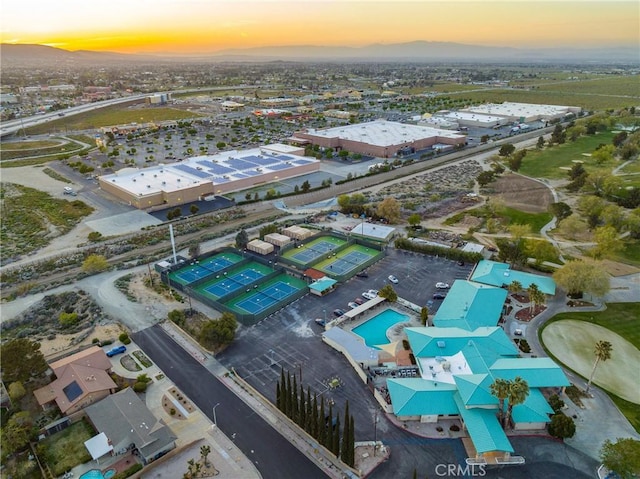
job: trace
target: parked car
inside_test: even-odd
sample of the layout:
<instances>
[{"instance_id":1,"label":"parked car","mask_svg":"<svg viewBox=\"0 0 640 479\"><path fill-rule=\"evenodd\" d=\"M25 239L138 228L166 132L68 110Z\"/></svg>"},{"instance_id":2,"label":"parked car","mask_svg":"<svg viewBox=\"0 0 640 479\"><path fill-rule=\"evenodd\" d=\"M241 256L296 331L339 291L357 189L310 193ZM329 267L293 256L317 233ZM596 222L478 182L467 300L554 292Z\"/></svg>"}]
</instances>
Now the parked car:
<instances>
[{"instance_id":1,"label":"parked car","mask_svg":"<svg viewBox=\"0 0 640 479\"><path fill-rule=\"evenodd\" d=\"M522 336L523 334L523 330L521 329L515 329L514 331L514 335L518 336Z\"/></svg>"},{"instance_id":2,"label":"parked car","mask_svg":"<svg viewBox=\"0 0 640 479\"><path fill-rule=\"evenodd\" d=\"M354 302L359 305L361 305L365 303L365 299L361 298L362 297L358 297L354 299Z\"/></svg>"},{"instance_id":3,"label":"parked car","mask_svg":"<svg viewBox=\"0 0 640 479\"><path fill-rule=\"evenodd\" d=\"M374 289L369 289L368 292L373 295L376 296L377 296L379 291Z\"/></svg>"},{"instance_id":4,"label":"parked car","mask_svg":"<svg viewBox=\"0 0 640 479\"><path fill-rule=\"evenodd\" d=\"M394 284L398 284L399 280L393 275L389 275L388 278L389 281Z\"/></svg>"},{"instance_id":5,"label":"parked car","mask_svg":"<svg viewBox=\"0 0 640 479\"><path fill-rule=\"evenodd\" d=\"M366 271L361 271L356 274L357 277L366 278L368 278L369 275L368 274Z\"/></svg>"},{"instance_id":6,"label":"parked car","mask_svg":"<svg viewBox=\"0 0 640 479\"><path fill-rule=\"evenodd\" d=\"M369 292L370 291L366 291L362 293L362 297L366 298L368 300L374 299L377 295L377 294L375 295Z\"/></svg>"},{"instance_id":7,"label":"parked car","mask_svg":"<svg viewBox=\"0 0 640 479\"><path fill-rule=\"evenodd\" d=\"M325 320L321 318L317 318L313 321L315 321L315 323L321 326L325 326Z\"/></svg>"},{"instance_id":8,"label":"parked car","mask_svg":"<svg viewBox=\"0 0 640 479\"><path fill-rule=\"evenodd\" d=\"M125 352L127 347L123 345L112 348L105 354L109 357L112 357Z\"/></svg>"},{"instance_id":9,"label":"parked car","mask_svg":"<svg viewBox=\"0 0 640 479\"><path fill-rule=\"evenodd\" d=\"M349 302L348 305L349 308L354 309L358 307L359 305L355 302Z\"/></svg>"},{"instance_id":10,"label":"parked car","mask_svg":"<svg viewBox=\"0 0 640 479\"><path fill-rule=\"evenodd\" d=\"M441 282L437 282L435 286L438 289L449 289L450 287L451 286L447 283Z\"/></svg>"},{"instance_id":11,"label":"parked car","mask_svg":"<svg viewBox=\"0 0 640 479\"><path fill-rule=\"evenodd\" d=\"M342 316L347 313L344 310L340 309L335 309L333 312L334 315L338 317Z\"/></svg>"},{"instance_id":12,"label":"parked car","mask_svg":"<svg viewBox=\"0 0 640 479\"><path fill-rule=\"evenodd\" d=\"M441 300L445 298L446 296L446 294L440 293L434 293L433 295L433 299L436 300Z\"/></svg>"}]
</instances>

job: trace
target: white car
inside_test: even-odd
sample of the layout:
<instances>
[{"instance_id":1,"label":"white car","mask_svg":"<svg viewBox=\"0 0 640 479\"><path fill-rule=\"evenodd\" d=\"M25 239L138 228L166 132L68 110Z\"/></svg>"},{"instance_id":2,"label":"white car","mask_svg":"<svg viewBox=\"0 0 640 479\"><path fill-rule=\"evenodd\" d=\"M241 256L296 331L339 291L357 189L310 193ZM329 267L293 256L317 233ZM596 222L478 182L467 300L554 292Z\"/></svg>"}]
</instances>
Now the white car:
<instances>
[{"instance_id":1,"label":"white car","mask_svg":"<svg viewBox=\"0 0 640 479\"><path fill-rule=\"evenodd\" d=\"M378 290L372 289L368 290L368 292L374 296L374 297L378 295Z\"/></svg>"},{"instance_id":2,"label":"white car","mask_svg":"<svg viewBox=\"0 0 640 479\"><path fill-rule=\"evenodd\" d=\"M365 292L363 292L361 296L367 299L367 300L371 300L378 296L371 293L368 291Z\"/></svg>"},{"instance_id":3,"label":"white car","mask_svg":"<svg viewBox=\"0 0 640 479\"><path fill-rule=\"evenodd\" d=\"M394 284L398 284L399 280L393 275L389 275L388 278L389 281Z\"/></svg>"},{"instance_id":4,"label":"white car","mask_svg":"<svg viewBox=\"0 0 640 479\"><path fill-rule=\"evenodd\" d=\"M441 282L437 282L435 286L438 289L449 289L450 287L451 286L447 283Z\"/></svg>"},{"instance_id":5,"label":"white car","mask_svg":"<svg viewBox=\"0 0 640 479\"><path fill-rule=\"evenodd\" d=\"M354 302L349 302L348 305L349 308L354 309L358 307L358 304Z\"/></svg>"}]
</instances>

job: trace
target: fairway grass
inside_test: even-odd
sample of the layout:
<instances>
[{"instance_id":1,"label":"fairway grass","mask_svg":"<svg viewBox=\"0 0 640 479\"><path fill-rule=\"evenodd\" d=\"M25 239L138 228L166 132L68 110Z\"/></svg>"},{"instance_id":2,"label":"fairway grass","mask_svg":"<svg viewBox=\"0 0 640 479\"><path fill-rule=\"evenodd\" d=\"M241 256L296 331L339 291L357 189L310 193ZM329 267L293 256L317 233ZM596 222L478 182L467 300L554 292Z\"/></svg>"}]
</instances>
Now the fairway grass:
<instances>
[{"instance_id":1,"label":"fairway grass","mask_svg":"<svg viewBox=\"0 0 640 479\"><path fill-rule=\"evenodd\" d=\"M577 162L582 162L585 169L589 174L598 171L610 172L618 164L614 161L608 162L598 166L591 157L584 155L591 154L599 144L610 144L614 134L610 132L603 132L595 135L580 137L576 142L568 142L542 151L534 150L529 150L518 173L535 178L566 179L569 181L568 170Z\"/></svg>"},{"instance_id":2,"label":"fairway grass","mask_svg":"<svg viewBox=\"0 0 640 479\"><path fill-rule=\"evenodd\" d=\"M611 359L600 362L594 376L593 382L604 389L627 401L640 405L640 384L637 379L640 360L640 350L621 336L606 328L592 323L568 319L554 322L545 327L541 334L541 338L549 352L553 354L555 358L585 378L589 378L595 360L594 349L596 342L603 340L609 341L612 345Z\"/></svg>"}]
</instances>

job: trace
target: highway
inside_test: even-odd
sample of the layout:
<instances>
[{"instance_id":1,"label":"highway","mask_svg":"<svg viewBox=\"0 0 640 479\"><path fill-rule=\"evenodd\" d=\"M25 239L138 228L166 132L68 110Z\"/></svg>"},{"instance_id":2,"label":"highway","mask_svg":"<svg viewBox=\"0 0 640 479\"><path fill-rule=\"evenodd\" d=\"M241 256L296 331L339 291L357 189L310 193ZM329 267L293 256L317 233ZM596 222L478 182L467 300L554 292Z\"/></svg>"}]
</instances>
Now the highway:
<instances>
[{"instance_id":1,"label":"highway","mask_svg":"<svg viewBox=\"0 0 640 479\"><path fill-rule=\"evenodd\" d=\"M202 365L172 339L157 325L133 334L134 340L177 386L187 396L209 417L213 419L213 407L219 403L216 412L217 425L227 437L233 437L236 444L255 465L264 478L295 479L303 478L308 479L328 477L313 462L291 444L278 432L251 409Z\"/></svg>"}]
</instances>

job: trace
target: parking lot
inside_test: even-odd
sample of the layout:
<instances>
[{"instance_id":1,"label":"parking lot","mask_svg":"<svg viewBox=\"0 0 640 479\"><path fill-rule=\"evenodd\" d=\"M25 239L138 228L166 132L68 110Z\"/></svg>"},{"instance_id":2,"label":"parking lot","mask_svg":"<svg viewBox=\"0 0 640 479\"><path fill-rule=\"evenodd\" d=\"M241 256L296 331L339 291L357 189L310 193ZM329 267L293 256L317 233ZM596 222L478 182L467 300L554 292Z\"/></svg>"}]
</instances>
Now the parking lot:
<instances>
[{"instance_id":1,"label":"parking lot","mask_svg":"<svg viewBox=\"0 0 640 479\"><path fill-rule=\"evenodd\" d=\"M431 300L430 313L435 312L442 301L434 301L432 296L437 290L435 284L440 281L451 283L456 279L465 279L471 271L472 264L461 266L450 260L401 251L388 247L386 258L368 268L368 278L354 277L326 297L307 295L251 327L241 330L235 342L217 358L228 368L232 367L271 401L275 401L276 383L279 379L281 368L297 376L304 389L310 388L312 394L321 395L340 412L348 399L350 403L350 408L355 417L357 438L371 439L374 433L371 418L377 408L371 394L340 353L321 342L322 327L315 323L315 318L332 319L334 309L349 310L348 304L368 289L379 289L389 283L388 276L392 274L397 277L398 283L393 285L399 296L420 306Z\"/></svg>"}]
</instances>

